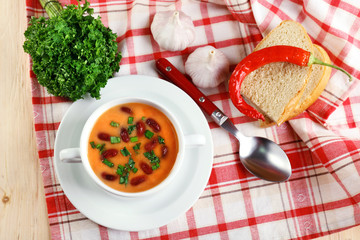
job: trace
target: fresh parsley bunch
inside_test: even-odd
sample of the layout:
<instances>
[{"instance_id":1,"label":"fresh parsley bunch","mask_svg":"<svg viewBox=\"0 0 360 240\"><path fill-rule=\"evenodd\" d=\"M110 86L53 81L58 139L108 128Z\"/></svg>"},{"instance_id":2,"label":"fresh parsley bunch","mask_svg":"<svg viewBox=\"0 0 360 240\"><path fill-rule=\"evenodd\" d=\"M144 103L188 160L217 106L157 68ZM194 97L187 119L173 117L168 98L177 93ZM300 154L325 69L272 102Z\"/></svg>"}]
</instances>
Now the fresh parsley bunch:
<instances>
[{"instance_id":1,"label":"fresh parsley bunch","mask_svg":"<svg viewBox=\"0 0 360 240\"><path fill-rule=\"evenodd\" d=\"M57 15L47 19L43 17L37 18L31 18L29 27L25 32L26 40L23 45L24 51L31 55L33 63L32 69L36 75L39 83L45 87L50 94L66 97L73 101L83 98L84 93L90 93L91 97L98 99L100 98L100 89L106 85L108 78L112 77L113 73L119 71L119 63L121 59L121 54L118 50L116 39L117 35L103 25L99 17L95 19L92 15L93 9L89 8L89 4L86 0L83 6L69 5Z\"/></svg>"}]
</instances>

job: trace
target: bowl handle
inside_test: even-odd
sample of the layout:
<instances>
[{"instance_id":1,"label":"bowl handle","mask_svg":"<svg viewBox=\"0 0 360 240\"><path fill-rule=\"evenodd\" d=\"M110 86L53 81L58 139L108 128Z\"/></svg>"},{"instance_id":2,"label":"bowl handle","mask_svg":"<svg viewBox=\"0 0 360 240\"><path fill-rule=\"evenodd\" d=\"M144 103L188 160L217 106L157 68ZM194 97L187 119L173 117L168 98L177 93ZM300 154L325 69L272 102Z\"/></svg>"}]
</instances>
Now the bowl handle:
<instances>
[{"instance_id":1,"label":"bowl handle","mask_svg":"<svg viewBox=\"0 0 360 240\"><path fill-rule=\"evenodd\" d=\"M81 163L82 161L80 155L80 148L68 148L60 151L59 156L60 156L60 160L65 163Z\"/></svg>"},{"instance_id":2,"label":"bowl handle","mask_svg":"<svg viewBox=\"0 0 360 240\"><path fill-rule=\"evenodd\" d=\"M190 135L185 135L184 137L185 141L185 146L188 147L198 147L202 146L206 144L206 140L205 136L204 136L200 134L192 134Z\"/></svg>"}]
</instances>

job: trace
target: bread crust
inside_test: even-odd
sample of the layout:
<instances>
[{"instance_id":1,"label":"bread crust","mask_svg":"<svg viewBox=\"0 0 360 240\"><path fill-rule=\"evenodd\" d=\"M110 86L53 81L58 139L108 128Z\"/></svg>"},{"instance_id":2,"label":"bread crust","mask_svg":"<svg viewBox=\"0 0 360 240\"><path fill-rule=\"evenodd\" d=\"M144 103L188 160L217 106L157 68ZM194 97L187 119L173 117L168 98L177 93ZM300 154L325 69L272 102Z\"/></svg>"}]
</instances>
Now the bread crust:
<instances>
[{"instance_id":1,"label":"bread crust","mask_svg":"<svg viewBox=\"0 0 360 240\"><path fill-rule=\"evenodd\" d=\"M270 36L279 28L286 24L286 23L291 22L298 25L298 26L301 30L306 38L307 38L308 42L312 42L310 38L307 33L306 29L299 23L295 21L291 20L283 20L280 24L269 32L257 45L254 50L255 51L260 50L265 41L267 41ZM312 46L311 44L310 49L311 47L310 52L314 53L313 52L313 45Z\"/></svg>"},{"instance_id":2,"label":"bread crust","mask_svg":"<svg viewBox=\"0 0 360 240\"><path fill-rule=\"evenodd\" d=\"M306 88L306 86L310 78L312 70L312 66L311 66L307 74L307 76L304 84L300 91L298 91L297 95L295 95L293 99L291 99L284 109L284 110L280 118L276 123L278 124L276 125L280 125L284 122L289 118L289 112L297 106Z\"/></svg>"}]
</instances>

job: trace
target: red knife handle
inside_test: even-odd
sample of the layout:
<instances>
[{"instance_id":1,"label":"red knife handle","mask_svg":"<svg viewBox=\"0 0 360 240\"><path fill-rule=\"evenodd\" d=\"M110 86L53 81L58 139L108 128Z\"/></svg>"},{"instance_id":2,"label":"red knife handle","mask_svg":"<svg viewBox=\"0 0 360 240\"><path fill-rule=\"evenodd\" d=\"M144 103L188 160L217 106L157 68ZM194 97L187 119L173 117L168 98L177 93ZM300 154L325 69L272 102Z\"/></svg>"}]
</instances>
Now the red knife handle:
<instances>
[{"instance_id":1,"label":"red knife handle","mask_svg":"<svg viewBox=\"0 0 360 240\"><path fill-rule=\"evenodd\" d=\"M183 90L210 116L218 109L216 105L211 102L200 90L191 82L177 69L167 60L165 58L161 58L156 61L156 66L159 71L169 80Z\"/></svg>"}]
</instances>

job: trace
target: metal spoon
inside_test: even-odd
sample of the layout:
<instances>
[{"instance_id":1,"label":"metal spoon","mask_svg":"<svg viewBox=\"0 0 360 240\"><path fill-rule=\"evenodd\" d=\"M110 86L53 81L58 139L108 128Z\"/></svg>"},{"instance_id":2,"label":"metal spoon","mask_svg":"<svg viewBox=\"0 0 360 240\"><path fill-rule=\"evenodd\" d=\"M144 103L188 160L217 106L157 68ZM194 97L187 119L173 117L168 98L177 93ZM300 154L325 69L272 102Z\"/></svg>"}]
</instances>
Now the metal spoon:
<instances>
[{"instance_id":1,"label":"metal spoon","mask_svg":"<svg viewBox=\"0 0 360 240\"><path fill-rule=\"evenodd\" d=\"M287 180L291 174L291 166L288 157L280 147L280 146L268 139L260 137L249 137L244 135L236 128L228 117L220 110L178 70L167 60L163 58L161 58L156 61L156 67L164 76L183 90L209 115L211 116L216 123L237 138L240 142L239 155L241 161L244 166L249 172L258 177L265 180L275 182L279 182Z\"/></svg>"}]
</instances>

